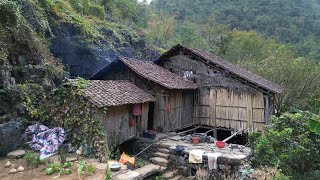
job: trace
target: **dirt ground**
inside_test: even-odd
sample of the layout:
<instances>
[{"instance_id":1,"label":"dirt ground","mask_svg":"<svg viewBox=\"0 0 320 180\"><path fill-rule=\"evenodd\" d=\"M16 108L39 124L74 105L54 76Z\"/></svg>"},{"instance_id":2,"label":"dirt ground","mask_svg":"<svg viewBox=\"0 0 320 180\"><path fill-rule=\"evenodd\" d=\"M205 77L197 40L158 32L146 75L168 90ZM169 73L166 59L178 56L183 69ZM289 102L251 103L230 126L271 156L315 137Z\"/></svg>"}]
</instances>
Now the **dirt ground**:
<instances>
[{"instance_id":1,"label":"dirt ground","mask_svg":"<svg viewBox=\"0 0 320 180\"><path fill-rule=\"evenodd\" d=\"M9 170L12 168L5 168L5 163L6 163L8 159L0 159L0 180L47 180L54 179L54 177L58 174L54 174L50 176L45 174L44 168L45 170L46 166L47 165L41 165L37 168L32 171L31 169L27 169L26 162L22 159L12 160L10 158L10 162L15 165L13 167L18 168L21 164L25 169L25 171L21 173L9 174ZM95 168L95 173L91 176L87 175L83 175L82 180L104 180L105 170L102 170ZM65 180L79 180L79 178L77 172L76 162L73 162L73 166L69 168L73 171L70 175L63 175L56 179Z\"/></svg>"}]
</instances>

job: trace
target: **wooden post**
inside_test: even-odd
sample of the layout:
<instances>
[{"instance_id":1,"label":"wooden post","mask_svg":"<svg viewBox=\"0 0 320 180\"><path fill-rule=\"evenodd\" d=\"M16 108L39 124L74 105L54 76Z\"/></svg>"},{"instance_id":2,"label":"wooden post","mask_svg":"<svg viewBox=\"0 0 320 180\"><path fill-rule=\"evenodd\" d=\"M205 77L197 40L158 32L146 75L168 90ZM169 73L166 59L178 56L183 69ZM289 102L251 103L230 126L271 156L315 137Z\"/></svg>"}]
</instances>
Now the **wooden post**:
<instances>
[{"instance_id":1,"label":"wooden post","mask_svg":"<svg viewBox=\"0 0 320 180\"><path fill-rule=\"evenodd\" d=\"M216 93L215 89L210 89L209 99L210 109L210 114L209 112L210 117L209 120L209 124L205 124L207 125L216 127L216 113L215 115L216 111Z\"/></svg>"},{"instance_id":2,"label":"wooden post","mask_svg":"<svg viewBox=\"0 0 320 180\"><path fill-rule=\"evenodd\" d=\"M247 121L248 119L247 126L248 124L248 129L253 129L253 125L252 112L252 95L248 95L246 96L247 98L247 119L248 117Z\"/></svg>"}]
</instances>

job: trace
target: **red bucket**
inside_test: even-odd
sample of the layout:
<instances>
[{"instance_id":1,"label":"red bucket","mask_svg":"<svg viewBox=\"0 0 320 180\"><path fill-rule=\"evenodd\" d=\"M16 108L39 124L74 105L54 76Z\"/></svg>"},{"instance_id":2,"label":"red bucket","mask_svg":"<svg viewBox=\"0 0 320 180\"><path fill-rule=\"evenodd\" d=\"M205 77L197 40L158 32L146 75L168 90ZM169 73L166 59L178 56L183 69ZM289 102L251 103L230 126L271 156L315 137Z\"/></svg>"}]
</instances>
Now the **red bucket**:
<instances>
[{"instance_id":1,"label":"red bucket","mask_svg":"<svg viewBox=\"0 0 320 180\"><path fill-rule=\"evenodd\" d=\"M216 146L220 148L224 148L225 146L225 142L221 141L217 141L216 144Z\"/></svg>"}]
</instances>

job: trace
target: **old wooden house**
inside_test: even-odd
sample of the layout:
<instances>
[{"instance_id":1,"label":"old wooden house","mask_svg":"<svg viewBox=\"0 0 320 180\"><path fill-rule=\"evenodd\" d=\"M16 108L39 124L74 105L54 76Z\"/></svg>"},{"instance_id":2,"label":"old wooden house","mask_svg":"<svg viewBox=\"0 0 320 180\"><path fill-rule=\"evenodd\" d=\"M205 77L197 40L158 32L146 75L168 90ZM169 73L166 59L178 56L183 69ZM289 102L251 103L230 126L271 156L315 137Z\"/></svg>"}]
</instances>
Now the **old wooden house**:
<instances>
[{"instance_id":1,"label":"old wooden house","mask_svg":"<svg viewBox=\"0 0 320 180\"><path fill-rule=\"evenodd\" d=\"M130 139L137 136L136 135L140 132L138 131L142 126L141 122L136 122L138 116L142 118L142 119L146 119L145 115L147 115L148 111L148 103L155 101L155 98L150 94L137 87L137 86L128 81L124 80L114 81L110 81L90 80L88 85L84 91L89 100L93 105L93 110L94 114L97 118L101 119L106 131L106 142L109 144L116 140L117 142L121 143Z\"/></svg>"},{"instance_id":2,"label":"old wooden house","mask_svg":"<svg viewBox=\"0 0 320 180\"><path fill-rule=\"evenodd\" d=\"M105 80L128 80L143 90L147 93L151 94L156 98L155 102L150 102L147 104L143 105L143 109L146 109L138 122L141 122L141 127L139 127L139 132L149 129L153 129L162 132L168 132L175 129L180 129L193 124L193 99L194 91L197 87L195 83L176 74L171 72L168 70L149 61L144 61L127 58L118 58L105 67L90 79Z\"/></svg>"},{"instance_id":3,"label":"old wooden house","mask_svg":"<svg viewBox=\"0 0 320 180\"><path fill-rule=\"evenodd\" d=\"M193 123L215 127L220 127L238 130L261 130L264 125L267 124L270 116L274 110L274 99L275 95L283 91L282 87L268 80L230 63L210 53L186 47L182 45L178 44L160 57L155 63L182 77L186 78L197 84L198 89L194 96L194 104Z\"/></svg>"},{"instance_id":4,"label":"old wooden house","mask_svg":"<svg viewBox=\"0 0 320 180\"><path fill-rule=\"evenodd\" d=\"M282 87L244 69L234 65L210 53L186 47L179 44L162 55L156 62L144 61L128 58L118 58L95 74L91 79L100 80L127 80L134 84L145 92L155 97L155 101L142 104L143 113L141 117L136 120L140 125L136 129L140 132L149 129L153 129L162 132L167 132L180 129L194 125L201 125L215 128L219 128L235 130L261 130L268 122L270 116L274 111L274 101L275 95L283 91ZM129 89L127 93L131 93Z\"/></svg>"}]
</instances>

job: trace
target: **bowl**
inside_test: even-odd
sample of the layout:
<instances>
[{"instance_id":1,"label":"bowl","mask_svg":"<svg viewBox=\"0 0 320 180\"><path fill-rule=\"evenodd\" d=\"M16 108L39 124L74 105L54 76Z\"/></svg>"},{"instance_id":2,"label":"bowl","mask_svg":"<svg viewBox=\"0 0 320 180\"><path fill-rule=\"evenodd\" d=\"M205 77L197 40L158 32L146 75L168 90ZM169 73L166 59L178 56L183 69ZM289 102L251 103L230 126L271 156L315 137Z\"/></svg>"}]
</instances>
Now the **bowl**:
<instances>
[{"instance_id":1,"label":"bowl","mask_svg":"<svg viewBox=\"0 0 320 180\"><path fill-rule=\"evenodd\" d=\"M119 163L114 163L110 165L109 166L110 170L112 171L116 171L120 170L121 166L121 164Z\"/></svg>"},{"instance_id":2,"label":"bowl","mask_svg":"<svg viewBox=\"0 0 320 180\"><path fill-rule=\"evenodd\" d=\"M216 146L220 148L224 148L225 146L225 142L221 141L217 141L216 144Z\"/></svg>"}]
</instances>

